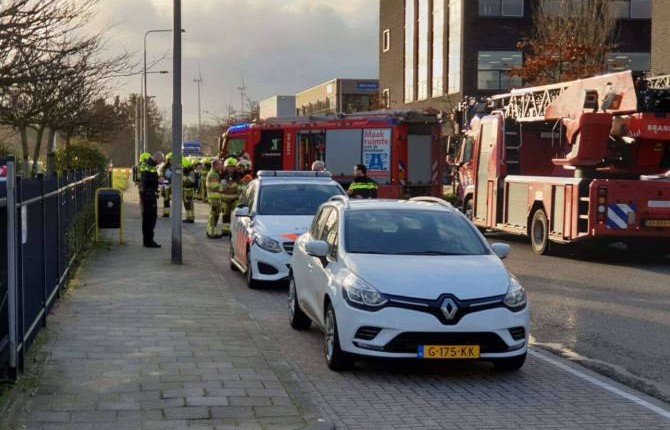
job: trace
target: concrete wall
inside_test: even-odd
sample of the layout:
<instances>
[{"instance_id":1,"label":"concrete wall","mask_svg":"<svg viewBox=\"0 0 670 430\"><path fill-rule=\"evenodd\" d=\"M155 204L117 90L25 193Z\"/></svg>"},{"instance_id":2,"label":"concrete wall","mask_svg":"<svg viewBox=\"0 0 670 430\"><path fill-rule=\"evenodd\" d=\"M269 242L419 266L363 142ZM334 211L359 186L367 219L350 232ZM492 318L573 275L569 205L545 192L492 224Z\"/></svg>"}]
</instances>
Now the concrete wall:
<instances>
[{"instance_id":1,"label":"concrete wall","mask_svg":"<svg viewBox=\"0 0 670 430\"><path fill-rule=\"evenodd\" d=\"M652 70L654 74L670 74L670 1L666 0L653 0L652 19Z\"/></svg>"},{"instance_id":2,"label":"concrete wall","mask_svg":"<svg viewBox=\"0 0 670 430\"><path fill-rule=\"evenodd\" d=\"M296 96L276 95L259 102L259 115L261 119L264 119L274 117L279 117L296 116Z\"/></svg>"}]
</instances>

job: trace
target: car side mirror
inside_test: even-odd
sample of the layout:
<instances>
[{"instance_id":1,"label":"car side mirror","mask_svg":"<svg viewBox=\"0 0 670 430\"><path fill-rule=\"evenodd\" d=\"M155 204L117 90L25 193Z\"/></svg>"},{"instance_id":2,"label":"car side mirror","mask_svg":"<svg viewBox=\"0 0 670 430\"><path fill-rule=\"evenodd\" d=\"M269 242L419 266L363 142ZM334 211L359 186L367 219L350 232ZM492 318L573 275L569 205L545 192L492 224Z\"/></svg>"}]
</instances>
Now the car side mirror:
<instances>
[{"instance_id":1,"label":"car side mirror","mask_svg":"<svg viewBox=\"0 0 670 430\"><path fill-rule=\"evenodd\" d=\"M308 255L319 258L324 259L328 255L330 251L330 247L325 241L321 241L317 240L318 241L310 241L305 244L305 250Z\"/></svg>"},{"instance_id":2,"label":"car side mirror","mask_svg":"<svg viewBox=\"0 0 670 430\"><path fill-rule=\"evenodd\" d=\"M491 245L491 247L494 252L500 259L504 259L508 256L511 249L510 245L502 243L495 243Z\"/></svg>"},{"instance_id":3,"label":"car side mirror","mask_svg":"<svg viewBox=\"0 0 670 430\"><path fill-rule=\"evenodd\" d=\"M245 206L239 206L235 209L234 214L236 218L241 218L250 217L250 214L249 207Z\"/></svg>"}]
</instances>

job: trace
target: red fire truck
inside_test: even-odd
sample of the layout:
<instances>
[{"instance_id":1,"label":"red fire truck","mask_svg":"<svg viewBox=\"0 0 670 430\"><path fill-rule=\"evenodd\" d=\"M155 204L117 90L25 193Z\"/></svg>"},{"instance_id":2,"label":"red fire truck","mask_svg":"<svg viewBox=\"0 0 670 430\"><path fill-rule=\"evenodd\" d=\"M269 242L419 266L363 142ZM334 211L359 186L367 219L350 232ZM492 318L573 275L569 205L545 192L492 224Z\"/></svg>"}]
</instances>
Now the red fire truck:
<instances>
[{"instance_id":1,"label":"red fire truck","mask_svg":"<svg viewBox=\"0 0 670 430\"><path fill-rule=\"evenodd\" d=\"M634 80L629 71L552 85L517 90L489 99L485 114L471 119L456 161L459 198L464 208L478 227L529 236L534 251L539 254L548 253L553 244L600 240L608 242L623 242L633 249L667 251L670 240L670 76Z\"/></svg>"},{"instance_id":2,"label":"red fire truck","mask_svg":"<svg viewBox=\"0 0 670 430\"><path fill-rule=\"evenodd\" d=\"M310 117L276 118L230 127L221 138L220 149L222 156L239 154L245 152L249 154L255 170L310 170L312 163L317 160L322 160L335 179L345 186L353 180L353 166L362 162L368 169L368 175L379 183L379 198L399 198L423 195L441 196L444 161L440 143L440 125L435 115L412 110L402 111L340 115L336 117Z\"/></svg>"}]
</instances>

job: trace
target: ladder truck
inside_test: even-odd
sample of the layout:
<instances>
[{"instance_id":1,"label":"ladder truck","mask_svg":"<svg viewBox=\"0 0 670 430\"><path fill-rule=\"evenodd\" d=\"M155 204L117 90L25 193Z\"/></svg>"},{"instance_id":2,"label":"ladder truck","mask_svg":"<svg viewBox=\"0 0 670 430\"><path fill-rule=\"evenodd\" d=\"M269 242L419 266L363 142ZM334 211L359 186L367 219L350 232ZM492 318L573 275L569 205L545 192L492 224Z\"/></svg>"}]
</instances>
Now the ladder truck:
<instances>
[{"instance_id":1,"label":"ladder truck","mask_svg":"<svg viewBox=\"0 0 670 430\"><path fill-rule=\"evenodd\" d=\"M547 254L558 244L594 242L624 242L629 249L657 253L668 252L670 247L670 75L634 80L631 72L627 71L556 84L515 90L489 99L483 113L470 120L455 161L458 199L463 209L479 228L529 236L534 253Z\"/></svg>"}]
</instances>

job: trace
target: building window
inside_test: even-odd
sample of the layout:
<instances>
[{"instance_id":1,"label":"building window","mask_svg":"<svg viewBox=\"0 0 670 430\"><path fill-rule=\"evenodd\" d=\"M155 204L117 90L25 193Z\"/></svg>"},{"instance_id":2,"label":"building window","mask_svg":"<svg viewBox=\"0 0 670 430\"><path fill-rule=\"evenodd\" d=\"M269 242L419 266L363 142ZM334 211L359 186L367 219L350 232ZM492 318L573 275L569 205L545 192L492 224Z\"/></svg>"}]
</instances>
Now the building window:
<instances>
[{"instance_id":1,"label":"building window","mask_svg":"<svg viewBox=\"0 0 670 430\"><path fill-rule=\"evenodd\" d=\"M405 102L411 102L415 101L414 87L415 69L415 43L414 31L415 25L415 4L414 0L405 0L405 48L404 99Z\"/></svg>"},{"instance_id":2,"label":"building window","mask_svg":"<svg viewBox=\"0 0 670 430\"><path fill-rule=\"evenodd\" d=\"M650 70L651 62L651 57L650 53L636 53L614 52L609 54L608 53L607 63L608 71L616 72L619 71L630 70L634 72L645 72Z\"/></svg>"},{"instance_id":3,"label":"building window","mask_svg":"<svg viewBox=\"0 0 670 430\"><path fill-rule=\"evenodd\" d=\"M449 9L448 44L448 90L449 94L458 93L461 91L461 59L462 37L462 29L463 13L462 0L449 0Z\"/></svg>"},{"instance_id":4,"label":"building window","mask_svg":"<svg viewBox=\"0 0 670 430\"><path fill-rule=\"evenodd\" d=\"M383 90L382 95L383 108L388 109L391 107L390 93L390 89L387 88Z\"/></svg>"},{"instance_id":5,"label":"building window","mask_svg":"<svg viewBox=\"0 0 670 430\"><path fill-rule=\"evenodd\" d=\"M614 0L612 3L613 12L617 18L630 19L651 19L651 0Z\"/></svg>"},{"instance_id":6,"label":"building window","mask_svg":"<svg viewBox=\"0 0 670 430\"><path fill-rule=\"evenodd\" d=\"M428 55L429 47L429 2L424 0L419 2L418 13L418 64L417 71L418 77L417 100L427 100L429 93L429 59Z\"/></svg>"},{"instance_id":7,"label":"building window","mask_svg":"<svg viewBox=\"0 0 670 430\"><path fill-rule=\"evenodd\" d=\"M523 0L479 0L479 16L488 17L524 17L524 4Z\"/></svg>"},{"instance_id":8,"label":"building window","mask_svg":"<svg viewBox=\"0 0 670 430\"><path fill-rule=\"evenodd\" d=\"M387 29L383 31L382 39L383 47L383 52L388 52L390 49L390 29Z\"/></svg>"},{"instance_id":9,"label":"building window","mask_svg":"<svg viewBox=\"0 0 670 430\"><path fill-rule=\"evenodd\" d=\"M445 0L433 0L433 26L432 31L433 35L432 66L432 97L439 97L444 95L444 28L445 6Z\"/></svg>"},{"instance_id":10,"label":"building window","mask_svg":"<svg viewBox=\"0 0 670 430\"><path fill-rule=\"evenodd\" d=\"M517 51L479 51L478 56L478 89L483 90L495 90L508 89L520 86L521 82L520 78L510 76L509 72L512 68L522 66L522 54Z\"/></svg>"}]
</instances>

